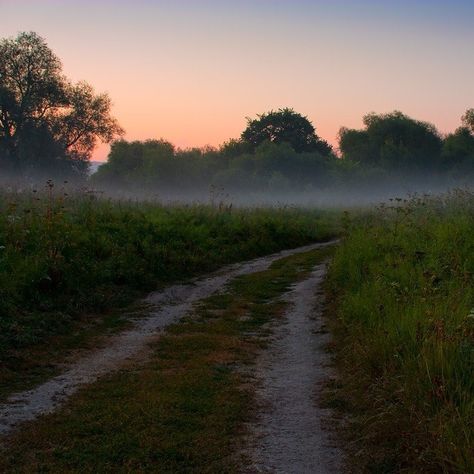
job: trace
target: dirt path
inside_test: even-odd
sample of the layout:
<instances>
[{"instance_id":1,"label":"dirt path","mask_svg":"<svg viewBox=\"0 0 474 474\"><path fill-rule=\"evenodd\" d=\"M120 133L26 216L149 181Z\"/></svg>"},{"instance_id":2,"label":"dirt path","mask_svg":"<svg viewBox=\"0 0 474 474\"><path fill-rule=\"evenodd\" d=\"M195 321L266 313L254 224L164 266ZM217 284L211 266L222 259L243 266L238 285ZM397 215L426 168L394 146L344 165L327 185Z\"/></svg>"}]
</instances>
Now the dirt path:
<instances>
[{"instance_id":1,"label":"dirt path","mask_svg":"<svg viewBox=\"0 0 474 474\"><path fill-rule=\"evenodd\" d=\"M260 382L257 389L257 397L262 407L262 412L258 419L251 427L252 439L250 454L253 464L250 472L333 474L341 471L341 453L335 448L328 431L323 428L322 423L329 421L330 411L319 408L317 402L318 390L331 374L329 357L325 347L329 340L329 336L324 330L321 316L323 295L320 288L326 269L325 264L316 266L309 278L296 284L287 295L287 300L290 304L283 323L276 327L270 347L262 353L257 366L257 378Z\"/></svg>"},{"instance_id":2,"label":"dirt path","mask_svg":"<svg viewBox=\"0 0 474 474\"><path fill-rule=\"evenodd\" d=\"M64 402L83 385L92 383L100 377L121 367L127 360L146 357L145 350L163 329L189 312L194 303L220 290L233 278L237 276L265 270L276 260L293 254L307 251L332 244L324 243L297 248L247 262L228 266L209 276L193 280L190 284L171 286L163 291L151 293L146 300L150 307L149 314L136 322L133 328L110 338L105 347L79 357L77 361L66 368L62 374L51 379L33 389L11 395L4 404L0 404L0 435L6 435L23 422L34 420L38 416L52 412Z\"/></svg>"}]
</instances>

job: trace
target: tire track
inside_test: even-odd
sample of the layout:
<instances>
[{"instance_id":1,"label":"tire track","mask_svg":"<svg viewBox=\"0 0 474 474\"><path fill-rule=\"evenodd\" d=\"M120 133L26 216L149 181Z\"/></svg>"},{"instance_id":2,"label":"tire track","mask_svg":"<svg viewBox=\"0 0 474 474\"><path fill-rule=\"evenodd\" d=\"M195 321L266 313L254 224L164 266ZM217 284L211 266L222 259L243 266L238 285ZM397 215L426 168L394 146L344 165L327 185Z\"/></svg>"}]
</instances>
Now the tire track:
<instances>
[{"instance_id":1,"label":"tire track","mask_svg":"<svg viewBox=\"0 0 474 474\"><path fill-rule=\"evenodd\" d=\"M329 334L325 332L321 317L324 296L321 290L321 285L326 273L326 264L317 265L306 280L296 283L286 297L290 306L286 313L284 322L276 327L269 348L263 352L258 361L256 375L259 382L256 392L258 405L262 407L262 411L256 422L250 426L250 449L246 456L251 458L252 466L248 472L311 474L333 474L341 471L341 452L336 448L329 431L323 426L332 413L328 410L320 408L317 402L320 388L331 376L330 358L325 347L329 341Z\"/></svg>"}]
</instances>

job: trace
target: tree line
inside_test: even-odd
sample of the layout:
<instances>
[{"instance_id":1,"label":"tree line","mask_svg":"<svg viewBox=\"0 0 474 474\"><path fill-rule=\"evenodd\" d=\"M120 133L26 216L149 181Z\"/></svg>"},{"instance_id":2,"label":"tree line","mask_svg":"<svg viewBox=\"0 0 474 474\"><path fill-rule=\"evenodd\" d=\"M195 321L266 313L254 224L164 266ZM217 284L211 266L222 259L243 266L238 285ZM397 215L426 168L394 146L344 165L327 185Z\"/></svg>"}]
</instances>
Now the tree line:
<instances>
[{"instance_id":1,"label":"tree line","mask_svg":"<svg viewBox=\"0 0 474 474\"><path fill-rule=\"evenodd\" d=\"M98 140L112 144L108 160L91 179L97 187L112 187L129 191L169 192L173 190L206 191L211 187L223 188L229 191L308 191L338 186L385 186L386 182L412 180L463 182L474 182L474 109L467 109L456 132L443 136L432 124L414 119L398 111L386 114L369 114L364 117L362 130L340 128L337 151L318 136L313 125L307 118L289 108L278 109L247 119L247 125L238 139L233 139L216 148L209 147L181 150L166 140L126 141L120 139L123 131L111 112L111 101L107 94L97 94L87 82L73 84L63 75L61 62L39 35L32 32L0 40L0 173L23 177L52 178L58 176L86 180L89 162Z\"/></svg>"},{"instance_id":2,"label":"tree line","mask_svg":"<svg viewBox=\"0 0 474 474\"><path fill-rule=\"evenodd\" d=\"M132 190L138 188L154 192L170 193L174 190L204 190L211 186L221 187L229 192L246 191L266 191L270 192L309 191L338 187L383 187L390 183L419 182L458 185L474 183L474 109L469 109L463 117L459 129L443 137L432 124L415 120L398 111L387 114L367 114L363 120L364 126L361 130L342 128L339 133L338 152L318 136L310 120L290 109L282 109L263 114L254 119L248 119L247 127L238 140L230 140L218 148L201 148L181 150L164 140L118 141L113 144L106 164L100 167L92 180L99 186L115 185L120 189Z\"/></svg>"}]
</instances>

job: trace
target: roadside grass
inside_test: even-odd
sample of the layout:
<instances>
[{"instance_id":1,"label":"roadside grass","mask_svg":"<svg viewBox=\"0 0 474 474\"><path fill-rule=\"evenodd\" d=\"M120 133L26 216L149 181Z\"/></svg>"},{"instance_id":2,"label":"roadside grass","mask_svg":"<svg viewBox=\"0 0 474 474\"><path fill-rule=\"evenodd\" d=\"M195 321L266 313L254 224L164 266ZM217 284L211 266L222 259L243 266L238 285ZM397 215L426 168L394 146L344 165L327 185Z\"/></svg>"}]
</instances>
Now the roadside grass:
<instances>
[{"instance_id":1,"label":"roadside grass","mask_svg":"<svg viewBox=\"0 0 474 474\"><path fill-rule=\"evenodd\" d=\"M474 195L459 191L439 197L415 197L407 201L398 200L393 206L382 207L375 213L347 222L346 237L337 249L329 271L328 288L332 302L328 314L335 336L335 350L341 375L329 396L329 403L352 416L346 433L351 451L352 472L390 473L395 472L474 472Z\"/></svg>"},{"instance_id":2,"label":"roadside grass","mask_svg":"<svg viewBox=\"0 0 474 474\"><path fill-rule=\"evenodd\" d=\"M146 307L139 304L132 304L123 308L114 308L106 311L101 314L93 314L83 315L71 325L71 330L50 336L42 343L19 349L18 355L9 358L6 363L0 366L0 403L12 393L29 389L49 378L59 374L63 365L74 359L79 352L95 349L106 343L110 335L126 329L135 319L146 313Z\"/></svg>"},{"instance_id":3,"label":"roadside grass","mask_svg":"<svg viewBox=\"0 0 474 474\"><path fill-rule=\"evenodd\" d=\"M245 421L251 418L253 410L253 391L241 367L253 362L259 350L265 345L272 321L278 321L286 303L278 299L293 283L307 276L313 266L327 257L334 249L325 248L288 257L274 263L269 270L236 278L228 286L224 293L214 295L202 301L192 314L172 326L153 346L153 354L147 363L125 369L84 389L70 400L66 406L55 414L46 416L12 436L0 452L0 472L191 472L214 473L237 472L241 466L240 443Z\"/></svg>"},{"instance_id":4,"label":"roadside grass","mask_svg":"<svg viewBox=\"0 0 474 474\"><path fill-rule=\"evenodd\" d=\"M88 192L67 192L65 188L57 189L50 181L45 190L16 193L0 193L0 398L14 389L26 387L55 370L54 363L78 347L86 345L90 336L122 327L123 318L114 316L117 311L151 290L174 281L186 279L217 268L222 265L317 241L327 240L337 232L337 213L286 208L276 209L234 209L230 206L162 206L157 203L112 201L100 198Z\"/></svg>"}]
</instances>

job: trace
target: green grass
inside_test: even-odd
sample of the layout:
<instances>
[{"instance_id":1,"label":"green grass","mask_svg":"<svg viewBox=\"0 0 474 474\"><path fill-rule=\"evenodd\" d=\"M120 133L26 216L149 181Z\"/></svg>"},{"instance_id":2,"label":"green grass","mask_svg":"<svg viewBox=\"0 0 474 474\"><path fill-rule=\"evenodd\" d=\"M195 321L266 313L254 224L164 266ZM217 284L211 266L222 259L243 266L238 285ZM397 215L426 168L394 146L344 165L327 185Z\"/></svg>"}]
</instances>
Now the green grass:
<instances>
[{"instance_id":1,"label":"green grass","mask_svg":"<svg viewBox=\"0 0 474 474\"><path fill-rule=\"evenodd\" d=\"M305 277L313 266L329 255L331 248L284 258L274 263L269 270L237 278L231 282L225 293L212 296L202 302L193 315L172 326L154 345L151 359L146 365L128 369L102 380L83 390L56 414L42 418L11 438L0 454L0 472L30 472L184 472L214 473L237 472L243 461L239 453L243 424L251 418L254 410L252 385L238 368L253 361L261 348L265 345L270 321L277 321L286 304L276 299L294 282Z\"/></svg>"},{"instance_id":2,"label":"green grass","mask_svg":"<svg viewBox=\"0 0 474 474\"><path fill-rule=\"evenodd\" d=\"M348 436L353 448L353 464L363 472L474 472L474 269L474 195L458 192L438 198L415 198L407 202L399 201L394 207L382 207L375 213L358 218L347 225L347 236L336 252L329 274L329 288L333 301L334 314L329 314L336 336L335 344L341 375L331 401L352 414Z\"/></svg>"},{"instance_id":3,"label":"green grass","mask_svg":"<svg viewBox=\"0 0 474 474\"><path fill-rule=\"evenodd\" d=\"M173 281L186 279L200 273L207 272L227 263L248 259L280 250L330 238L336 231L336 214L285 208L279 209L235 209L231 207L191 206L163 206L151 203L121 202L103 199L87 192L68 195L62 189L57 191L51 182L44 192L0 193L0 394L22 385L20 373L30 370L33 380L52 370L50 362L62 351L67 352L77 346L85 332L99 332L122 323L111 315L111 309L126 305L148 291ZM52 351L54 356L43 355ZM110 316L104 319L102 313Z\"/></svg>"}]
</instances>

